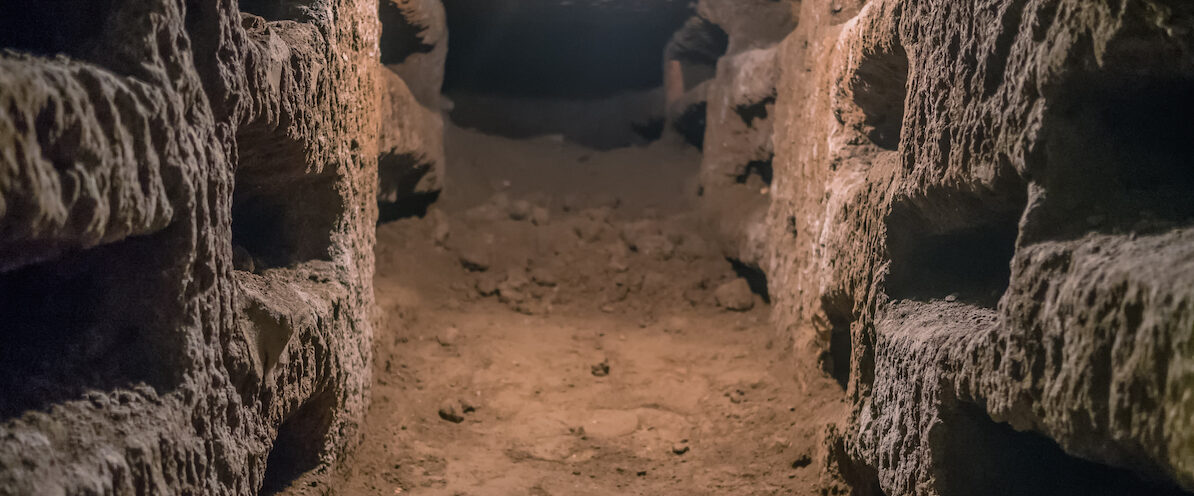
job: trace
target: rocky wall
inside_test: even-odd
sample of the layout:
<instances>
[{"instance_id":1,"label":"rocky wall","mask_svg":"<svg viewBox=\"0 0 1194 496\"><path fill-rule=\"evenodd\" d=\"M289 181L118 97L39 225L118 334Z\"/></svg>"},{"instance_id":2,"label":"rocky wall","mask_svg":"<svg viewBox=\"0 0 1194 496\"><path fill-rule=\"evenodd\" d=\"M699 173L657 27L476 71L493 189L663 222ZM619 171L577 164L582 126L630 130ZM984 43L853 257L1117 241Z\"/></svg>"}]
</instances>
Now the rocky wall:
<instances>
[{"instance_id":1,"label":"rocky wall","mask_svg":"<svg viewBox=\"0 0 1194 496\"><path fill-rule=\"evenodd\" d=\"M776 56L778 43L796 27L799 3L769 0L747 1L703 0L696 4L696 15L673 38L665 57L680 62L687 93L668 109L674 127L692 143L702 147L703 155L699 181L702 213L724 255L758 271L766 266L766 214L770 201L770 186L773 176L772 123L780 71ZM701 68L707 65L710 69L707 78Z\"/></svg>"},{"instance_id":2,"label":"rocky wall","mask_svg":"<svg viewBox=\"0 0 1194 496\"><path fill-rule=\"evenodd\" d=\"M373 314L373 229L377 216L378 44L377 3L358 0L69 0L10 4L0 21L0 315L0 494L253 494L281 489L302 473L329 469L354 444L368 394Z\"/></svg>"},{"instance_id":3,"label":"rocky wall","mask_svg":"<svg viewBox=\"0 0 1194 496\"><path fill-rule=\"evenodd\" d=\"M778 47L780 74L775 106L772 197L767 216L767 268L777 324L794 340L796 351L818 358L844 388L853 412L827 439L828 451L859 494L1163 494L1194 490L1194 250L1189 109L1194 108L1194 7L1181 1L993 0L958 2L940 0L802 1L797 29Z\"/></svg>"},{"instance_id":4,"label":"rocky wall","mask_svg":"<svg viewBox=\"0 0 1194 496\"><path fill-rule=\"evenodd\" d=\"M440 111L422 106L402 78L391 69L381 69L379 79L381 94L380 108L381 122L378 132L379 155L378 160L379 179L378 192L379 220L386 221L413 215L421 215L429 204L437 199L444 186L445 164L443 116Z\"/></svg>"}]
</instances>

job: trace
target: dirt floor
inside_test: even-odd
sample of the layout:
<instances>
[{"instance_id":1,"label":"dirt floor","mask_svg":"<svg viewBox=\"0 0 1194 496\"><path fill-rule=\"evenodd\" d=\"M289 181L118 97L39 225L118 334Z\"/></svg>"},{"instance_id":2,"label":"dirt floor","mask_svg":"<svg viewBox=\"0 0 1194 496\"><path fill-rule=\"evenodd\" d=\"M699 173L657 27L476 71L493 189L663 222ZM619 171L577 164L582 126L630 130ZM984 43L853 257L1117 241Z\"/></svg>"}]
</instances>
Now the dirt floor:
<instances>
[{"instance_id":1,"label":"dirt floor","mask_svg":"<svg viewBox=\"0 0 1194 496\"><path fill-rule=\"evenodd\" d=\"M688 201L695 197L698 151L665 141L646 147L597 152L551 137L515 141L452 127L448 128L448 190L427 216L383 225L378 229L376 291L382 322L376 340L373 398L361 445L341 475L302 487L306 491L346 494L513 495L819 494L825 487L817 445L821 431L844 410L841 388L807 360L795 360L787 354L788 342L769 327L769 309L701 235Z\"/></svg>"}]
</instances>

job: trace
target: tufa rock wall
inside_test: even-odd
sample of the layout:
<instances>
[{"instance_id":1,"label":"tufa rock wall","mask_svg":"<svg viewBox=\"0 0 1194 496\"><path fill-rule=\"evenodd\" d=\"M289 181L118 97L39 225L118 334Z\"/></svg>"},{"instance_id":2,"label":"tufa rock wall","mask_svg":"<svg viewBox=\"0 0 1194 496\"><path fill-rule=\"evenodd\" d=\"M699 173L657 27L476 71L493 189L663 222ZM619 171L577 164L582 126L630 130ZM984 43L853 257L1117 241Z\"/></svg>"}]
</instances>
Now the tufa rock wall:
<instances>
[{"instance_id":1,"label":"tufa rock wall","mask_svg":"<svg viewBox=\"0 0 1194 496\"><path fill-rule=\"evenodd\" d=\"M378 201L380 220L385 221L423 213L429 204L437 199L443 188L445 163L440 95L448 46L446 19L443 4L438 0L378 0L378 10L381 24L380 59L388 70L379 71L380 94L379 167Z\"/></svg>"},{"instance_id":2,"label":"tufa rock wall","mask_svg":"<svg viewBox=\"0 0 1194 496\"><path fill-rule=\"evenodd\" d=\"M1179 1L989 0L966 2L927 0L805 0L799 4L799 26L778 46L779 80L774 113L774 159L764 258L778 326L794 340L797 353L816 358L843 386L853 411L842 425L828 430L827 452L859 494L1158 494L1194 490L1194 215L1190 109L1194 107L1194 5Z\"/></svg>"},{"instance_id":3,"label":"tufa rock wall","mask_svg":"<svg viewBox=\"0 0 1194 496\"><path fill-rule=\"evenodd\" d=\"M765 224L772 178L772 125L780 63L776 59L777 44L797 25L798 11L792 2L766 0L748 1L702 0L696 4L696 13L672 39L664 58L679 62L686 92L683 97L670 104L669 116L674 128L691 143L704 149L700 177L701 210L725 256L756 270L764 267L767 253Z\"/></svg>"},{"instance_id":4,"label":"tufa rock wall","mask_svg":"<svg viewBox=\"0 0 1194 496\"><path fill-rule=\"evenodd\" d=\"M367 399L373 312L373 229L377 216L378 48L377 3L355 0L69 0L10 5L0 23L0 314L0 494L253 494L283 487L302 472L332 466L354 442Z\"/></svg>"}]
</instances>

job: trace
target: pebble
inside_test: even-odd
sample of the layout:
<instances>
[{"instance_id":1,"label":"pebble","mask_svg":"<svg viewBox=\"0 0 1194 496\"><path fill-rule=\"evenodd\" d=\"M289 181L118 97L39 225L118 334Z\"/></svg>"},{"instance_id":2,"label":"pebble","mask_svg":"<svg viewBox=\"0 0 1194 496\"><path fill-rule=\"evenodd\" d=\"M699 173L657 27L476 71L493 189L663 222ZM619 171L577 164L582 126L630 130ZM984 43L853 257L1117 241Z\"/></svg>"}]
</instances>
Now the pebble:
<instances>
[{"instance_id":1,"label":"pebble","mask_svg":"<svg viewBox=\"0 0 1194 496\"><path fill-rule=\"evenodd\" d=\"M624 258L615 256L610 259L608 266L610 270L617 273L621 273L625 272L629 270L629 264Z\"/></svg>"},{"instance_id":2,"label":"pebble","mask_svg":"<svg viewBox=\"0 0 1194 496\"><path fill-rule=\"evenodd\" d=\"M484 274L476 280L474 286L478 293L484 296L490 296L497 293L502 279L499 276L490 274Z\"/></svg>"},{"instance_id":3,"label":"pebble","mask_svg":"<svg viewBox=\"0 0 1194 496\"><path fill-rule=\"evenodd\" d=\"M747 282L744 279L738 278L722 284L715 291L714 296L716 301L719 306L732 311L747 311L754 307L754 300L753 295Z\"/></svg>"},{"instance_id":4,"label":"pebble","mask_svg":"<svg viewBox=\"0 0 1194 496\"><path fill-rule=\"evenodd\" d=\"M585 242L594 242L601 239L606 227L602 222L590 219L578 219L572 229L575 235L581 240Z\"/></svg>"},{"instance_id":5,"label":"pebble","mask_svg":"<svg viewBox=\"0 0 1194 496\"><path fill-rule=\"evenodd\" d=\"M629 435L635 432L639 426L639 419L637 414L633 411L601 409L590 411L589 417L583 424L586 437L599 440L612 439Z\"/></svg>"},{"instance_id":6,"label":"pebble","mask_svg":"<svg viewBox=\"0 0 1194 496\"><path fill-rule=\"evenodd\" d=\"M441 419L454 423L461 423L464 419L464 409L458 400L446 400L439 406L438 414Z\"/></svg>"},{"instance_id":7,"label":"pebble","mask_svg":"<svg viewBox=\"0 0 1194 496\"><path fill-rule=\"evenodd\" d=\"M664 320L662 327L664 332L677 334L682 333L692 324L684 317L676 315L677 316L671 316Z\"/></svg>"},{"instance_id":8,"label":"pebble","mask_svg":"<svg viewBox=\"0 0 1194 496\"><path fill-rule=\"evenodd\" d=\"M603 377L607 376L610 372L610 366L607 358L601 362L597 364L591 365L591 372L593 376L599 377Z\"/></svg>"},{"instance_id":9,"label":"pebble","mask_svg":"<svg viewBox=\"0 0 1194 496\"><path fill-rule=\"evenodd\" d=\"M509 210L511 203L509 196L503 192L497 192L489 199L489 204L500 210Z\"/></svg>"},{"instance_id":10,"label":"pebble","mask_svg":"<svg viewBox=\"0 0 1194 496\"><path fill-rule=\"evenodd\" d=\"M516 200L509 205L508 214L511 219L520 221L522 220L526 220L531 217L533 208L530 202L523 200Z\"/></svg>"},{"instance_id":11,"label":"pebble","mask_svg":"<svg viewBox=\"0 0 1194 496\"><path fill-rule=\"evenodd\" d=\"M639 253L661 260L669 260L675 253L675 245L663 235L656 234L641 237L636 242L635 247Z\"/></svg>"},{"instance_id":12,"label":"pebble","mask_svg":"<svg viewBox=\"0 0 1194 496\"><path fill-rule=\"evenodd\" d=\"M577 194L568 194L563 199L561 207L564 212L571 212L579 210L582 204L582 200Z\"/></svg>"},{"instance_id":13,"label":"pebble","mask_svg":"<svg viewBox=\"0 0 1194 496\"><path fill-rule=\"evenodd\" d=\"M530 216L532 223L539 226L546 225L550 220L550 211L546 208L538 206L532 208Z\"/></svg>"},{"instance_id":14,"label":"pebble","mask_svg":"<svg viewBox=\"0 0 1194 496\"><path fill-rule=\"evenodd\" d=\"M480 272L488 270L492 262L489 252L483 249L483 247L478 245L466 245L458 249L458 254L459 260L462 266L469 271Z\"/></svg>"},{"instance_id":15,"label":"pebble","mask_svg":"<svg viewBox=\"0 0 1194 496\"><path fill-rule=\"evenodd\" d=\"M440 331L436 336L436 340L440 345L445 347L455 345L459 337L459 330L454 326L448 326Z\"/></svg>"}]
</instances>

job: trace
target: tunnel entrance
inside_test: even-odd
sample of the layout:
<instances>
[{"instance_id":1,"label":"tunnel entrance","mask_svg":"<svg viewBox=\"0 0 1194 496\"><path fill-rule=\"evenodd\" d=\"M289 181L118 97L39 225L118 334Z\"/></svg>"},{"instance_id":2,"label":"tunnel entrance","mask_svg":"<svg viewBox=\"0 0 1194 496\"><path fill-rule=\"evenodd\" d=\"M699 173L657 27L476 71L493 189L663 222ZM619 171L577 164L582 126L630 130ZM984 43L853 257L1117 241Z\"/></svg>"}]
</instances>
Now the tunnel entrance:
<instances>
[{"instance_id":1,"label":"tunnel entrance","mask_svg":"<svg viewBox=\"0 0 1194 496\"><path fill-rule=\"evenodd\" d=\"M445 4L450 35L444 90L455 105L450 115L457 124L493 134L517 138L555 134L593 148L608 149L646 143L657 134L663 115L663 56L669 39L691 14L687 2L661 1L644 6L628 2L493 2L482 0L449 0Z\"/></svg>"},{"instance_id":2,"label":"tunnel entrance","mask_svg":"<svg viewBox=\"0 0 1194 496\"><path fill-rule=\"evenodd\" d=\"M445 86L448 92L460 91L511 96L572 99L601 98L632 90L647 90L661 86L663 54L668 40L691 14L687 3L676 1L655 2L649 7L613 2L494 2L486 0L446 0L445 6L450 34Z\"/></svg>"}]
</instances>

